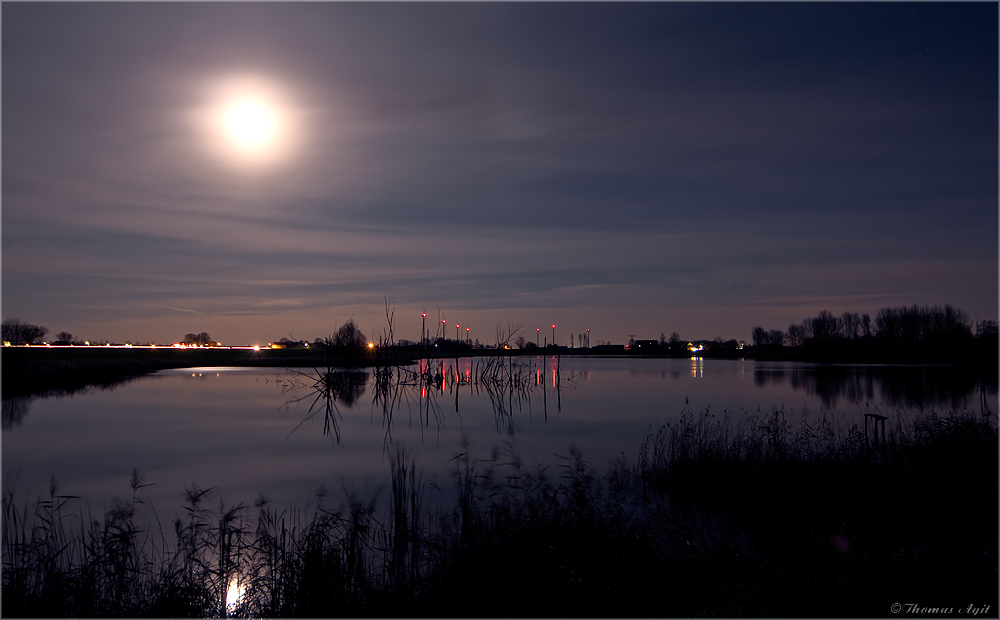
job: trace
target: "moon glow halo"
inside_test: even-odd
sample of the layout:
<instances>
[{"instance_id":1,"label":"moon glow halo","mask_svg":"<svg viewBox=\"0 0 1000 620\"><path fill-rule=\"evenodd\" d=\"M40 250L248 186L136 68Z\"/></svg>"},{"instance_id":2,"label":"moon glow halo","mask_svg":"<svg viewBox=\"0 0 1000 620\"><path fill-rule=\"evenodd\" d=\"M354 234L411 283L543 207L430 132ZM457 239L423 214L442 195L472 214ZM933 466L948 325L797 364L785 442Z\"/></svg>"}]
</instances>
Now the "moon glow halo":
<instances>
[{"instance_id":1,"label":"moon glow halo","mask_svg":"<svg viewBox=\"0 0 1000 620\"><path fill-rule=\"evenodd\" d=\"M258 168L262 165L276 164L287 158L291 153L294 140L294 109L274 84L260 79L234 78L215 83L209 90L204 119L208 146L215 156L240 167Z\"/></svg>"}]
</instances>

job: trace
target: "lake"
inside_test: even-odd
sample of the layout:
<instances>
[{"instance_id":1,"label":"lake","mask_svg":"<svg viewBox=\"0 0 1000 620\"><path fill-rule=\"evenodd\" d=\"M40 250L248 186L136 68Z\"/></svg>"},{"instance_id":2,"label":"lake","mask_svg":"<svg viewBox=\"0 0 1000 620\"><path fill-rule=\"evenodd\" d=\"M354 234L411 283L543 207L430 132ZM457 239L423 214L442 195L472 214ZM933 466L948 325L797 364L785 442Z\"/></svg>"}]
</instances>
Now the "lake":
<instances>
[{"instance_id":1,"label":"lake","mask_svg":"<svg viewBox=\"0 0 1000 620\"><path fill-rule=\"evenodd\" d=\"M631 463L648 433L688 412L737 416L782 410L791 421L829 416L843 429L862 422L863 412L912 416L922 411L997 410L996 383L984 387L970 369L957 367L827 366L800 363L704 359L541 357L507 358L484 373L486 358L426 360L379 378L371 369L315 375L313 369L195 368L156 372L109 390L95 389L65 397L5 400L3 413L2 456L4 490L22 498L47 497L53 477L59 494L81 496L95 517L113 505L113 498L131 498L129 480L134 467L148 486L138 492L163 522L181 515L185 488L212 488L214 502L251 504L262 494L278 506L314 507L319 491L334 507L350 492L363 499L388 498L389 457L402 448L428 483L428 500L450 500L455 455L467 450L472 458L546 468L555 479L574 447L602 474L611 459L624 455Z\"/></svg>"}]
</instances>

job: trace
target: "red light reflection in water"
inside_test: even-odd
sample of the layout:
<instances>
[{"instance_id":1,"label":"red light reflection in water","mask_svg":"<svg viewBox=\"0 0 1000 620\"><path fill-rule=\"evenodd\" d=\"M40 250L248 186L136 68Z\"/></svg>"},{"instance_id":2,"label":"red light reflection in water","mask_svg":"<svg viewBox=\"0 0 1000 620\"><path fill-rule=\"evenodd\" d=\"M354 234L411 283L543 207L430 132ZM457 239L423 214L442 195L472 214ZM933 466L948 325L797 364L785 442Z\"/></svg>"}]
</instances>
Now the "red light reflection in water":
<instances>
[{"instance_id":1,"label":"red light reflection in water","mask_svg":"<svg viewBox=\"0 0 1000 620\"><path fill-rule=\"evenodd\" d=\"M560 363L558 356L553 356L549 358L548 369L552 377L552 387L554 388L558 387L559 361Z\"/></svg>"}]
</instances>

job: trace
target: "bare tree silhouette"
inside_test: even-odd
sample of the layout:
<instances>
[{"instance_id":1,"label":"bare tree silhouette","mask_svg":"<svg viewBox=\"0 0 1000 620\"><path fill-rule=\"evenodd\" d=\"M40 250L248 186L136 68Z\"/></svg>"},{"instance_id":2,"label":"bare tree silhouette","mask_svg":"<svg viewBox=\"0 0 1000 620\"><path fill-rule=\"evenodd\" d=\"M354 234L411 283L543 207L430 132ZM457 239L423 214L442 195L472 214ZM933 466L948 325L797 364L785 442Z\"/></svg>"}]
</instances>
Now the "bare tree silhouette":
<instances>
[{"instance_id":1,"label":"bare tree silhouette","mask_svg":"<svg viewBox=\"0 0 1000 620\"><path fill-rule=\"evenodd\" d=\"M2 337L4 342L8 342L13 345L33 344L41 341L48 332L48 328L24 322L17 318L5 319L2 323Z\"/></svg>"}]
</instances>

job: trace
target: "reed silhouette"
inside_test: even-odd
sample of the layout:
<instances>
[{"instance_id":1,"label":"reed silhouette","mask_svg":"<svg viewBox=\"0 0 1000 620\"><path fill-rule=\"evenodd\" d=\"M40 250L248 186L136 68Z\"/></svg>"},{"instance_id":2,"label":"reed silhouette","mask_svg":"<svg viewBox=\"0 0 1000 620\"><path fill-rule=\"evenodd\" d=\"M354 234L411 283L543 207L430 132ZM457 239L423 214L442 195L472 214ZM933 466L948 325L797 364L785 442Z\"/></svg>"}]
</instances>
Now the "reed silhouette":
<instances>
[{"instance_id":1,"label":"reed silhouette","mask_svg":"<svg viewBox=\"0 0 1000 620\"><path fill-rule=\"evenodd\" d=\"M478 458L466 439L453 457L454 504L431 504L415 461L399 448L391 453L389 502L349 494L334 508L319 489L313 509L275 508L262 495L251 505L222 503L218 490L192 485L185 490L185 517L164 528L142 492L146 485L137 471L128 480L132 495L95 518L77 496L60 493L53 479L48 496L30 502L5 485L3 500L3 612L10 616L445 616L888 616L894 600L953 600L996 607L997 418L969 412L889 416L885 443L867 445L857 423L824 417L811 421L792 418L780 410L768 413L685 411L679 420L651 432L632 463L622 455L602 476L574 447L554 465L526 468L509 441ZM139 512L152 513L154 528L139 528Z\"/></svg>"}]
</instances>

